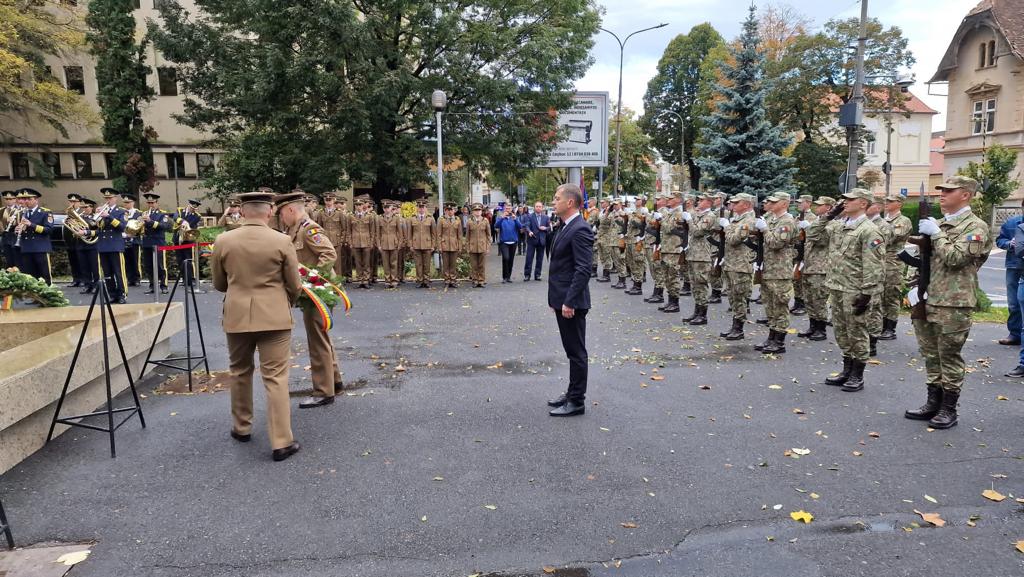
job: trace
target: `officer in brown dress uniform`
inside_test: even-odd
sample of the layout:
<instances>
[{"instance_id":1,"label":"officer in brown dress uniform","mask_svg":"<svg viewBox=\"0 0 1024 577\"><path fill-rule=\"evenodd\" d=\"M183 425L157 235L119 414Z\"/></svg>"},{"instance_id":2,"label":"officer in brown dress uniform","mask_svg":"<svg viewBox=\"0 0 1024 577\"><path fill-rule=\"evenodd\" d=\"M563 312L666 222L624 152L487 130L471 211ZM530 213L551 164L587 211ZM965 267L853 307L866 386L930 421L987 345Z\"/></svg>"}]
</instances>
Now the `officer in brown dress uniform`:
<instances>
[{"instance_id":1,"label":"officer in brown dress uniform","mask_svg":"<svg viewBox=\"0 0 1024 577\"><path fill-rule=\"evenodd\" d=\"M241 202L236 198L231 198L228 202L228 206L223 214L218 220L217 226L222 227L225 232L239 228L242 224L242 219L240 211Z\"/></svg>"},{"instance_id":2,"label":"officer in brown dress uniform","mask_svg":"<svg viewBox=\"0 0 1024 577\"><path fill-rule=\"evenodd\" d=\"M414 256L418 287L423 288L429 288L431 275L431 259L436 246L436 223L432 215L427 214L427 202L424 198L416 202L418 213L409 219L409 244Z\"/></svg>"},{"instance_id":3,"label":"officer in brown dress uniform","mask_svg":"<svg viewBox=\"0 0 1024 577\"><path fill-rule=\"evenodd\" d=\"M267 227L272 208L273 195L268 193L246 193L239 196L245 221L242 227L218 236L210 261L214 287L225 294L223 306L223 327L226 334L230 368L230 389L233 424L231 436L239 442L251 441L253 409L252 378L254 370L254 354L259 351L261 376L266 390L268 431L274 460L281 461L298 452L300 446L294 440L290 424L290 408L288 388L292 321L291 306L301 289L296 252L288 238Z\"/></svg>"},{"instance_id":4,"label":"officer in brown dress uniform","mask_svg":"<svg viewBox=\"0 0 1024 577\"><path fill-rule=\"evenodd\" d=\"M336 258L336 252L320 226L308 217L304 207L309 205L301 192L294 192L276 196L274 200L280 219L287 228L300 265L322 271L330 271ZM311 408L334 403L334 397L342 388L342 379L330 335L319 324L318 312L312 307L302 307L313 385L313 395L302 399L299 404L299 408Z\"/></svg>"},{"instance_id":5,"label":"officer in brown dress uniform","mask_svg":"<svg viewBox=\"0 0 1024 577\"><path fill-rule=\"evenodd\" d=\"M334 273L347 278L351 275L351 266L346 270L344 266L344 262L349 262L347 244L345 237L346 221L346 216L343 211L338 205L338 199L336 193L327 191L324 195L324 207L311 214L311 218L323 228L325 234L335 248L338 256L334 266ZM343 198L340 203L344 204Z\"/></svg>"},{"instance_id":6,"label":"officer in brown dress uniform","mask_svg":"<svg viewBox=\"0 0 1024 577\"><path fill-rule=\"evenodd\" d=\"M398 272L400 264L398 258L401 248L406 242L403 224L399 215L397 205L391 201L383 201L384 213L379 220L379 232L377 245L381 254L383 272L386 288L396 288L398 284Z\"/></svg>"},{"instance_id":7,"label":"officer in brown dress uniform","mask_svg":"<svg viewBox=\"0 0 1024 577\"><path fill-rule=\"evenodd\" d=\"M378 224L377 215L373 212L370 204L361 196L356 202L356 211L350 218L350 241L359 283L359 288L369 289L371 275L372 257L376 244L378 232Z\"/></svg>"},{"instance_id":8,"label":"officer in brown dress uniform","mask_svg":"<svg viewBox=\"0 0 1024 577\"><path fill-rule=\"evenodd\" d=\"M486 273L485 262L491 243L489 222L482 216L482 205L475 202L472 206L472 213L467 225L465 247L468 254L471 268L471 279L477 289L486 286Z\"/></svg>"},{"instance_id":9,"label":"officer in brown dress uniform","mask_svg":"<svg viewBox=\"0 0 1024 577\"><path fill-rule=\"evenodd\" d=\"M441 256L442 272L447 287L456 289L458 285L457 274L457 263L461 242L461 219L455 214L456 204L447 201L444 205L444 214L438 222L437 248Z\"/></svg>"}]
</instances>

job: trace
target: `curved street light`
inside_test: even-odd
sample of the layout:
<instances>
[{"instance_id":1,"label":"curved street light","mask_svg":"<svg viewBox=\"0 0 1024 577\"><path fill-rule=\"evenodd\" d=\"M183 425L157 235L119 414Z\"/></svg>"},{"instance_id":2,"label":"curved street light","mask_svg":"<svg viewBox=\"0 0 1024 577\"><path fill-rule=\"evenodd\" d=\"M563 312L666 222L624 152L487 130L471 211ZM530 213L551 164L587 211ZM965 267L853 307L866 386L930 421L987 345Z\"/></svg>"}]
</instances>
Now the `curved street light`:
<instances>
[{"instance_id":1,"label":"curved street light","mask_svg":"<svg viewBox=\"0 0 1024 577\"><path fill-rule=\"evenodd\" d=\"M683 183L686 173L685 169L686 165L685 160L685 122L683 117L677 112L670 110L663 110L657 115L660 116L670 114L675 116L680 121L680 152L679 163L681 168L680 179L680 189L683 190Z\"/></svg>"}]
</instances>

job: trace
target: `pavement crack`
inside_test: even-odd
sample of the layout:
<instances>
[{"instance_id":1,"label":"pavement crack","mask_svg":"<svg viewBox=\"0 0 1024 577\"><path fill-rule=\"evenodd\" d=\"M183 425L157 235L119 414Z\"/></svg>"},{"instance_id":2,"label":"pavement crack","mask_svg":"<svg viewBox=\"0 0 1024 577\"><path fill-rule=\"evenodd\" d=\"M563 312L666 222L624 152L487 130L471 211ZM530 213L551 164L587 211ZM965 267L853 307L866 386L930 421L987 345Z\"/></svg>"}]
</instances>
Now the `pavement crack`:
<instances>
[{"instance_id":1,"label":"pavement crack","mask_svg":"<svg viewBox=\"0 0 1024 577\"><path fill-rule=\"evenodd\" d=\"M142 567L153 569L171 569L184 571L205 568L215 567L232 570L242 570L263 567L270 567L282 564L308 562L316 562L327 563L377 557L382 561L400 560L409 561L421 561L426 562L430 559L419 557L395 555L383 555L377 551L373 552L320 556L316 555L294 556L270 559L251 563L239 564L223 562L206 562L186 565L166 564L151 564Z\"/></svg>"},{"instance_id":2,"label":"pavement crack","mask_svg":"<svg viewBox=\"0 0 1024 577\"><path fill-rule=\"evenodd\" d=\"M997 455L993 456L976 457L961 459L945 461L905 462L907 463L893 463L892 466L917 466L940 465L958 464L990 460L1023 460L1024 456L1020 455Z\"/></svg>"}]
</instances>

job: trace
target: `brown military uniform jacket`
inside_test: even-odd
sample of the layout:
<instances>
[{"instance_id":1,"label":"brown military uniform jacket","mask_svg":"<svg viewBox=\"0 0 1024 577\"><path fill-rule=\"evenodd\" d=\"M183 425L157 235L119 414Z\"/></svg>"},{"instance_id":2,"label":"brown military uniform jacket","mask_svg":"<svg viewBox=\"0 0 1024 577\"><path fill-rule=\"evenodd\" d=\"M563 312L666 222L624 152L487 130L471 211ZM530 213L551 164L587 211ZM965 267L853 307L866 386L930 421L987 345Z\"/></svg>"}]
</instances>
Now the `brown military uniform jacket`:
<instances>
[{"instance_id":1,"label":"brown military uniform jacket","mask_svg":"<svg viewBox=\"0 0 1024 577\"><path fill-rule=\"evenodd\" d=\"M287 237L258 222L246 222L238 229L218 235L210 261L214 287L225 294L223 306L223 328L226 333L240 333L266 331L289 330L293 325L291 307L301 289L296 251Z\"/></svg>"},{"instance_id":2,"label":"brown military uniform jacket","mask_svg":"<svg viewBox=\"0 0 1024 577\"><path fill-rule=\"evenodd\" d=\"M402 247L405 243L405 235L402 217L395 215L391 216L382 216L378 218L378 226L379 230L377 247L382 250L396 250Z\"/></svg>"},{"instance_id":3,"label":"brown military uniform jacket","mask_svg":"<svg viewBox=\"0 0 1024 577\"><path fill-rule=\"evenodd\" d=\"M457 216L448 217L443 215L439 220L437 238L438 250L445 252L458 252L461 248L461 219Z\"/></svg>"},{"instance_id":4,"label":"brown military uniform jacket","mask_svg":"<svg viewBox=\"0 0 1024 577\"><path fill-rule=\"evenodd\" d=\"M376 244L377 238L379 233L378 216L372 212L368 211L360 215L358 213L352 215L349 220L350 226L350 239L351 247L359 249L366 248L373 248Z\"/></svg>"},{"instance_id":5,"label":"brown military uniform jacket","mask_svg":"<svg viewBox=\"0 0 1024 577\"><path fill-rule=\"evenodd\" d=\"M470 217L467 224L466 247L467 252L472 253L488 253L491 244L490 231L490 227L488 221L482 216L478 218Z\"/></svg>"},{"instance_id":6,"label":"brown military uniform jacket","mask_svg":"<svg viewBox=\"0 0 1024 577\"><path fill-rule=\"evenodd\" d=\"M336 207L330 211L326 208L319 209L310 217L323 228L326 235L335 247L339 247L348 244L347 236L348 230L348 219L346 214L339 208Z\"/></svg>"},{"instance_id":7,"label":"brown military uniform jacket","mask_svg":"<svg viewBox=\"0 0 1024 577\"><path fill-rule=\"evenodd\" d=\"M436 246L436 223L432 216L415 214L407 219L410 231L409 246L414 250L434 250Z\"/></svg>"},{"instance_id":8,"label":"brown military uniform jacket","mask_svg":"<svg viewBox=\"0 0 1024 577\"><path fill-rule=\"evenodd\" d=\"M243 220L240 214L236 214L229 215L222 215L218 220L217 225L227 231L236 229L242 226Z\"/></svg>"},{"instance_id":9,"label":"brown military uniform jacket","mask_svg":"<svg viewBox=\"0 0 1024 577\"><path fill-rule=\"evenodd\" d=\"M300 264L326 272L329 272L337 256L335 248L324 232L322 227L307 217L292 229L290 236Z\"/></svg>"}]
</instances>

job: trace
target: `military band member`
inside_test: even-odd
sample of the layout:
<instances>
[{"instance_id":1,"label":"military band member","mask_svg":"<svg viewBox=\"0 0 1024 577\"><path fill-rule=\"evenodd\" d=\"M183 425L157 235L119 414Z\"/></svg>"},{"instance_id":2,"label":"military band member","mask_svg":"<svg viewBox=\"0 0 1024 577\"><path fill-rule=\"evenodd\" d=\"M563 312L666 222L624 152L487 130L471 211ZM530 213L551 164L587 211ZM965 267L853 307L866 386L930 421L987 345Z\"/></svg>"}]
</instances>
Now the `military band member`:
<instances>
[{"instance_id":1,"label":"military band member","mask_svg":"<svg viewBox=\"0 0 1024 577\"><path fill-rule=\"evenodd\" d=\"M790 201L790 194L777 190L764 200L765 216L755 220L755 228L763 234L763 267L761 277L761 297L763 301L769 329L768 340L754 348L766 354L777 354L786 353L785 340L789 324L789 303L792 296L794 247L797 235L796 222L788 212Z\"/></svg>"},{"instance_id":2,"label":"military band member","mask_svg":"<svg viewBox=\"0 0 1024 577\"><path fill-rule=\"evenodd\" d=\"M390 200L382 201L384 213L378 220L377 248L380 249L384 281L386 288L396 288L398 284L398 271L400 264L398 260L400 248L407 244L406 230L398 213L398 206Z\"/></svg>"},{"instance_id":3,"label":"military band member","mask_svg":"<svg viewBox=\"0 0 1024 577\"><path fill-rule=\"evenodd\" d=\"M87 243L83 240L79 245L77 253L80 268L83 272L83 289L79 294L91 294L99 288L99 283L101 279L99 271L99 258L96 243ZM96 237L91 233L97 230L94 217L97 202L87 197L81 197L80 213L83 219L90 225L90 238Z\"/></svg>"},{"instance_id":4,"label":"military band member","mask_svg":"<svg viewBox=\"0 0 1024 577\"><path fill-rule=\"evenodd\" d=\"M693 314L681 320L692 325L703 325L708 323L706 318L710 287L710 278L712 259L711 235L717 232L718 217L711 209L716 196L715 192L710 191L699 194L696 210L692 213L684 211L681 215L683 220L689 223L689 235L686 259L689 267L694 305Z\"/></svg>"},{"instance_id":5,"label":"military band member","mask_svg":"<svg viewBox=\"0 0 1024 577\"><path fill-rule=\"evenodd\" d=\"M993 242L988 224L971 212L970 201L979 186L976 180L963 176L953 176L936 187L940 192L939 204L944 217L938 221L930 217L919 220L919 233L931 239L930 280L924 305L926 318L914 318L913 323L920 351L925 360L928 394L926 404L919 409L905 411L908 419L928 420L931 428L944 429L957 425L957 405L966 372L962 349L970 332L978 287L978 272L992 250Z\"/></svg>"},{"instance_id":6,"label":"military band member","mask_svg":"<svg viewBox=\"0 0 1024 577\"><path fill-rule=\"evenodd\" d=\"M291 338L293 322L291 308L301 289L296 252L289 238L267 227L272 210L273 193L246 193L240 195L244 226L218 236L211 258L213 284L216 290L225 293L223 308L223 327L226 334L231 377L230 393L233 422L231 436L239 442L251 441L253 409L252 378L254 370L254 354L259 351L260 371L266 392L267 424L274 462L283 460L300 451L291 431L288 380Z\"/></svg>"},{"instance_id":7,"label":"military band member","mask_svg":"<svg viewBox=\"0 0 1024 577\"><path fill-rule=\"evenodd\" d=\"M141 219L143 223L142 246L142 262L144 273L151 283L145 294L152 294L157 290L158 282L161 294L167 294L167 251L160 251L160 247L166 246L166 233L173 228L172 215L161 210L158 203L160 196L154 193L143 194L148 209L142 213ZM156 259L156 270L154 270L154 255Z\"/></svg>"},{"instance_id":8,"label":"military band member","mask_svg":"<svg viewBox=\"0 0 1024 577\"><path fill-rule=\"evenodd\" d=\"M599 247L597 237L600 211L597 207L596 199L590 197L587 204L586 219L594 234L594 241L593 246L591 278L597 278L598 274L599 254Z\"/></svg>"},{"instance_id":9,"label":"military band member","mask_svg":"<svg viewBox=\"0 0 1024 577\"><path fill-rule=\"evenodd\" d=\"M799 274L794 274L794 300L793 305L790 309L790 313L797 316L806 314L806 305L805 288L806 284L803 278L803 271L800 269ZM806 221L813 224L817 217L814 211L813 196L809 194L805 194L798 197L797 216L800 221ZM804 258L806 263L806 242L804 239ZM797 262L794 264L799 267L801 263Z\"/></svg>"},{"instance_id":10,"label":"military band member","mask_svg":"<svg viewBox=\"0 0 1024 577\"><path fill-rule=\"evenodd\" d=\"M300 264L317 270L330 271L336 258L336 252L320 226L305 213L304 193L297 191L275 197L274 201L278 211L279 217L288 230ZM302 307L303 317L309 352L314 395L300 400L299 408L312 408L333 403L335 395L342 390L342 379L330 334L320 326L319 313L312 307Z\"/></svg>"},{"instance_id":11,"label":"military band member","mask_svg":"<svg viewBox=\"0 0 1024 577\"><path fill-rule=\"evenodd\" d=\"M601 276L597 278L597 282L610 282L610 276L611 272L615 267L612 255L612 246L617 244L614 240L615 236L614 232L615 228L613 217L611 215L611 207L610 202L606 199L600 200L600 209L596 218L598 228L596 234L596 243L601 265Z\"/></svg>"},{"instance_id":12,"label":"military band member","mask_svg":"<svg viewBox=\"0 0 1024 577\"><path fill-rule=\"evenodd\" d=\"M830 246L831 261L825 284L831 291L832 319L836 341L843 355L843 371L825 380L826 385L841 386L843 391L854 392L862 390L864 386L863 373L870 354L869 310L873 299L879 298L882 288L882 267L885 243L878 229L865 213L872 200L872 194L865 189L855 188L843 195L843 220L829 226L831 231Z\"/></svg>"},{"instance_id":13,"label":"military band member","mask_svg":"<svg viewBox=\"0 0 1024 577\"><path fill-rule=\"evenodd\" d=\"M486 284L486 259L491 243L489 222L482 216L482 205L478 203L473 203L471 215L466 227L465 248L469 258L471 270L470 276L475 288L483 288Z\"/></svg>"},{"instance_id":14,"label":"military band member","mask_svg":"<svg viewBox=\"0 0 1024 577\"><path fill-rule=\"evenodd\" d=\"M2 231L2 238L0 238L0 245L2 248L5 268L18 267L17 253L16 248L14 245L16 234L14 232L19 220L16 216L20 213L21 207L18 201L16 191L2 191L3 208L0 212L0 231Z\"/></svg>"},{"instance_id":15,"label":"military band member","mask_svg":"<svg viewBox=\"0 0 1024 577\"><path fill-rule=\"evenodd\" d=\"M455 213L456 203L446 202L444 206L444 214L438 224L437 248L441 255L442 273L447 288L457 288L458 284L457 262L461 245L461 221Z\"/></svg>"},{"instance_id":16,"label":"military band member","mask_svg":"<svg viewBox=\"0 0 1024 577\"><path fill-rule=\"evenodd\" d=\"M133 235L124 232L125 242L125 270L127 281L129 287L136 287L140 285L141 271L141 236ZM136 196L127 193L121 195L122 199L122 206L125 212L125 222L141 219L142 213L136 206Z\"/></svg>"},{"instance_id":17,"label":"military band member","mask_svg":"<svg viewBox=\"0 0 1024 577\"><path fill-rule=\"evenodd\" d=\"M667 313L675 313L680 311L679 304L682 259L684 258L682 240L686 235L682 213L683 193L679 191L673 191L667 203L660 225L661 243L660 250L667 297L667 302L657 310Z\"/></svg>"},{"instance_id":18,"label":"military band member","mask_svg":"<svg viewBox=\"0 0 1024 577\"><path fill-rule=\"evenodd\" d=\"M72 282L67 286L72 287L79 287L83 286L83 275L80 266L79 244L83 244L77 236L64 229L62 236L69 265L72 277ZM81 200L81 196L75 193L71 193L67 195L68 204L65 213L67 215L80 210Z\"/></svg>"},{"instance_id":19,"label":"military band member","mask_svg":"<svg viewBox=\"0 0 1024 577\"><path fill-rule=\"evenodd\" d=\"M830 261L829 250L830 232L828 226L831 221L825 218L835 204L835 199L827 196L821 196L812 203L815 216L814 221L806 218L798 222L798 226L805 234L804 259L801 274L805 308L809 321L809 326L806 331L798 333L799 337L807 338L812 341L822 341L827 339L826 329L828 320L828 310L829 290L825 284Z\"/></svg>"},{"instance_id":20,"label":"military band member","mask_svg":"<svg viewBox=\"0 0 1024 577\"><path fill-rule=\"evenodd\" d=\"M635 197L634 206L626 215L627 223L625 255L626 265L632 280L632 286L624 293L631 295L643 295L642 286L645 280L646 264L644 256L644 238L646 231L649 212L646 206L647 199L645 195L640 194Z\"/></svg>"},{"instance_id":21,"label":"military band member","mask_svg":"<svg viewBox=\"0 0 1024 577\"><path fill-rule=\"evenodd\" d=\"M903 215L901 211L904 198L901 194L892 193L885 197L885 219L893 233L886 247L885 274L884 287L882 297L882 331L878 336L878 340L895 340L900 308L902 303L904 286L904 263L899 259L898 255L903 249L912 230L912 224L909 218Z\"/></svg>"},{"instance_id":22,"label":"military band member","mask_svg":"<svg viewBox=\"0 0 1024 577\"><path fill-rule=\"evenodd\" d=\"M174 220L172 240L173 245L185 245L190 244L194 246L175 250L179 273L186 281L186 286L192 286L199 273L197 236L194 241L186 240L182 230L198 230L202 221L198 211L201 201L194 199L189 199L185 207L178 207ZM191 271L185 275L185 262L191 258Z\"/></svg>"},{"instance_id":23,"label":"military band member","mask_svg":"<svg viewBox=\"0 0 1024 577\"><path fill-rule=\"evenodd\" d=\"M324 196L324 207L312 214L311 218L321 226L337 252L338 256L334 266L334 273L347 280L352 276L351 257L351 251L348 245L347 232L348 223L347 212L344 208L346 202L344 198L339 199L336 192L326 192Z\"/></svg>"},{"instance_id":24,"label":"military band member","mask_svg":"<svg viewBox=\"0 0 1024 577\"><path fill-rule=\"evenodd\" d=\"M754 256L750 238L754 230L754 223L756 219L753 208L756 197L746 193L736 193L731 198L733 215L728 219L720 216L718 224L719 228L724 229L726 246L722 269L729 291L728 299L732 315L732 325L729 331L719 334L727 340L740 340L745 338L744 329L748 314L749 305L748 301L752 291L753 281L753 270L752 263Z\"/></svg>"},{"instance_id":25,"label":"military band member","mask_svg":"<svg viewBox=\"0 0 1024 577\"><path fill-rule=\"evenodd\" d=\"M228 205L225 209L225 211L219 218L217 222L217 226L223 228L224 232L239 228L242 224L242 219L240 211L240 203L237 198L232 198L228 200Z\"/></svg>"},{"instance_id":26,"label":"military band member","mask_svg":"<svg viewBox=\"0 0 1024 577\"><path fill-rule=\"evenodd\" d=\"M653 284L653 291L651 296L643 300L648 303L664 303L664 274L660 252L661 221L664 215L663 211L667 203L668 193L658 193L655 197L655 207L648 221L646 233L644 237L644 255L646 264L649 269Z\"/></svg>"},{"instance_id":27,"label":"military band member","mask_svg":"<svg viewBox=\"0 0 1024 577\"><path fill-rule=\"evenodd\" d=\"M18 261L20 271L34 277L43 279L47 284L52 284L50 256L52 249L50 235L53 224L53 216L50 210L39 205L40 192L30 188L23 188L18 191L18 195L24 203L19 222L16 226L15 246L19 249Z\"/></svg>"},{"instance_id":28,"label":"military band member","mask_svg":"<svg viewBox=\"0 0 1024 577\"><path fill-rule=\"evenodd\" d=\"M360 197L356 202L356 211L349 220L350 224L350 240L358 276L359 288L370 289L371 267L373 265L373 257L379 232L377 215L373 212L371 203Z\"/></svg>"},{"instance_id":29,"label":"military band member","mask_svg":"<svg viewBox=\"0 0 1024 577\"><path fill-rule=\"evenodd\" d=\"M409 219L409 240L408 245L412 251L415 261L418 286L422 288L429 288L431 275L431 257L437 245L437 226L433 217L427 213L427 202L424 198L416 202L417 214Z\"/></svg>"},{"instance_id":30,"label":"military band member","mask_svg":"<svg viewBox=\"0 0 1024 577\"><path fill-rule=\"evenodd\" d=\"M112 188L102 188L101 192L105 203L99 207L93 217L96 226L90 234L97 239L95 246L98 253L99 277L105 285L111 301L121 304L126 303L127 287L124 258L125 244L124 233L126 221L125 212L118 204L120 193Z\"/></svg>"}]
</instances>

